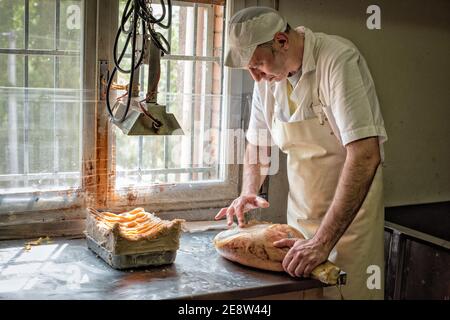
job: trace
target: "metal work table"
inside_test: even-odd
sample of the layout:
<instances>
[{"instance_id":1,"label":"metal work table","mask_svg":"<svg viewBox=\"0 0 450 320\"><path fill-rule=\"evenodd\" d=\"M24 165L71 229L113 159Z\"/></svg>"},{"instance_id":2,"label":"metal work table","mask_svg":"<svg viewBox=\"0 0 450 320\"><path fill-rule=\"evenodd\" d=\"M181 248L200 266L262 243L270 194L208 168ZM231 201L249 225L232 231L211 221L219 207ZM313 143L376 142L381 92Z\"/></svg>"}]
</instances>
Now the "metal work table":
<instances>
[{"instance_id":1,"label":"metal work table","mask_svg":"<svg viewBox=\"0 0 450 320\"><path fill-rule=\"evenodd\" d=\"M44 243L38 246L33 246L29 252L24 249L25 240L4 241L0 242L0 299L170 299L244 299L321 287L325 285L316 280L308 279L295 279L284 273L268 272L245 267L226 260L217 254L212 243L212 239L218 231L208 231L199 233L183 233L181 240L181 245L174 264L155 268L147 268L130 271L120 271L112 269L87 248L85 239L54 239L53 243Z\"/></svg>"}]
</instances>

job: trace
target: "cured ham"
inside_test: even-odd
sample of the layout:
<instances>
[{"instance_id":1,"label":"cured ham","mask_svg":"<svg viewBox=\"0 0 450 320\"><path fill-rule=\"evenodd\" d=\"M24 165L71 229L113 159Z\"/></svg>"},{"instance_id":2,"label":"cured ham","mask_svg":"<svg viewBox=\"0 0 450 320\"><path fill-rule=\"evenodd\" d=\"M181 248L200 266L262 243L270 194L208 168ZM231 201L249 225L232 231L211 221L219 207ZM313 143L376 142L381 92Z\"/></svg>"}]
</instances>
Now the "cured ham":
<instances>
[{"instance_id":1,"label":"cured ham","mask_svg":"<svg viewBox=\"0 0 450 320\"><path fill-rule=\"evenodd\" d=\"M278 248L273 245L273 242L286 238L295 238L304 239L303 235L296 229L286 224L274 224L256 221L254 221L243 227L237 227L219 233L214 239L214 244L217 251L220 255L227 259L241 264L247 266L270 271L284 271L282 261L290 248ZM328 284L337 284L340 272L340 268L328 261L313 269L311 277Z\"/></svg>"}]
</instances>

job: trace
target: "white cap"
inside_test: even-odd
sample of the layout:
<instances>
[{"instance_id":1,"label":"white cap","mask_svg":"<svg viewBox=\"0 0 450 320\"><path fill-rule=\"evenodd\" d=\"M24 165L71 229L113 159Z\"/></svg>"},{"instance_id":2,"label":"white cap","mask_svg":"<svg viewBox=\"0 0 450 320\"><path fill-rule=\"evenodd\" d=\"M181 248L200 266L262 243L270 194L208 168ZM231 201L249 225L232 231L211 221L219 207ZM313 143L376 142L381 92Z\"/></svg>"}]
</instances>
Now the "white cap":
<instances>
[{"instance_id":1,"label":"white cap","mask_svg":"<svg viewBox=\"0 0 450 320\"><path fill-rule=\"evenodd\" d=\"M246 68L257 46L266 42L273 40L274 35L278 32L284 32L287 26L287 22L285 18L279 14L276 10L266 7L250 7L239 11L229 20L228 47L225 58L225 66L233 68Z\"/></svg>"}]
</instances>

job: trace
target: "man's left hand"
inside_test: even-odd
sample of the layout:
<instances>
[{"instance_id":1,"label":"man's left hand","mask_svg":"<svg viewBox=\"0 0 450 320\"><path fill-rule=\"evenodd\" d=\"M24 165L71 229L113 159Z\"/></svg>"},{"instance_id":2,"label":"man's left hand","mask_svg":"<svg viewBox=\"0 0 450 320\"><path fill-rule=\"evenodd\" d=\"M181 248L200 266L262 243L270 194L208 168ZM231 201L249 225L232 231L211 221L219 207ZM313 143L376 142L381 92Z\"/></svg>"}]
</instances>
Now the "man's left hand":
<instances>
[{"instance_id":1,"label":"man's left hand","mask_svg":"<svg viewBox=\"0 0 450 320\"><path fill-rule=\"evenodd\" d=\"M284 270L293 277L309 277L313 269L321 263L326 261L331 250L326 249L323 245L317 242L314 238L306 240L302 239L291 239L287 238L274 242L274 246L281 248L285 247L289 247L290 249L286 255L282 263Z\"/></svg>"}]
</instances>

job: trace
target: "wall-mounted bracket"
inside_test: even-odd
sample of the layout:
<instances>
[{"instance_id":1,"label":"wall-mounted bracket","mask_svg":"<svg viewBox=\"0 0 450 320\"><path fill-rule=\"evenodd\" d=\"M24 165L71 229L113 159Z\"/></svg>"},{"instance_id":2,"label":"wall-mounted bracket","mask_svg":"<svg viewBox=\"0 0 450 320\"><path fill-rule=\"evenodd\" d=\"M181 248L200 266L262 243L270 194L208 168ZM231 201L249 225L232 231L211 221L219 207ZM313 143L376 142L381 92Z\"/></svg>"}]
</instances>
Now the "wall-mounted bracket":
<instances>
[{"instance_id":1,"label":"wall-mounted bracket","mask_svg":"<svg viewBox=\"0 0 450 320\"><path fill-rule=\"evenodd\" d=\"M104 101L106 100L107 94L107 86L110 73L109 72L109 64L107 60L99 60L99 100Z\"/></svg>"}]
</instances>

